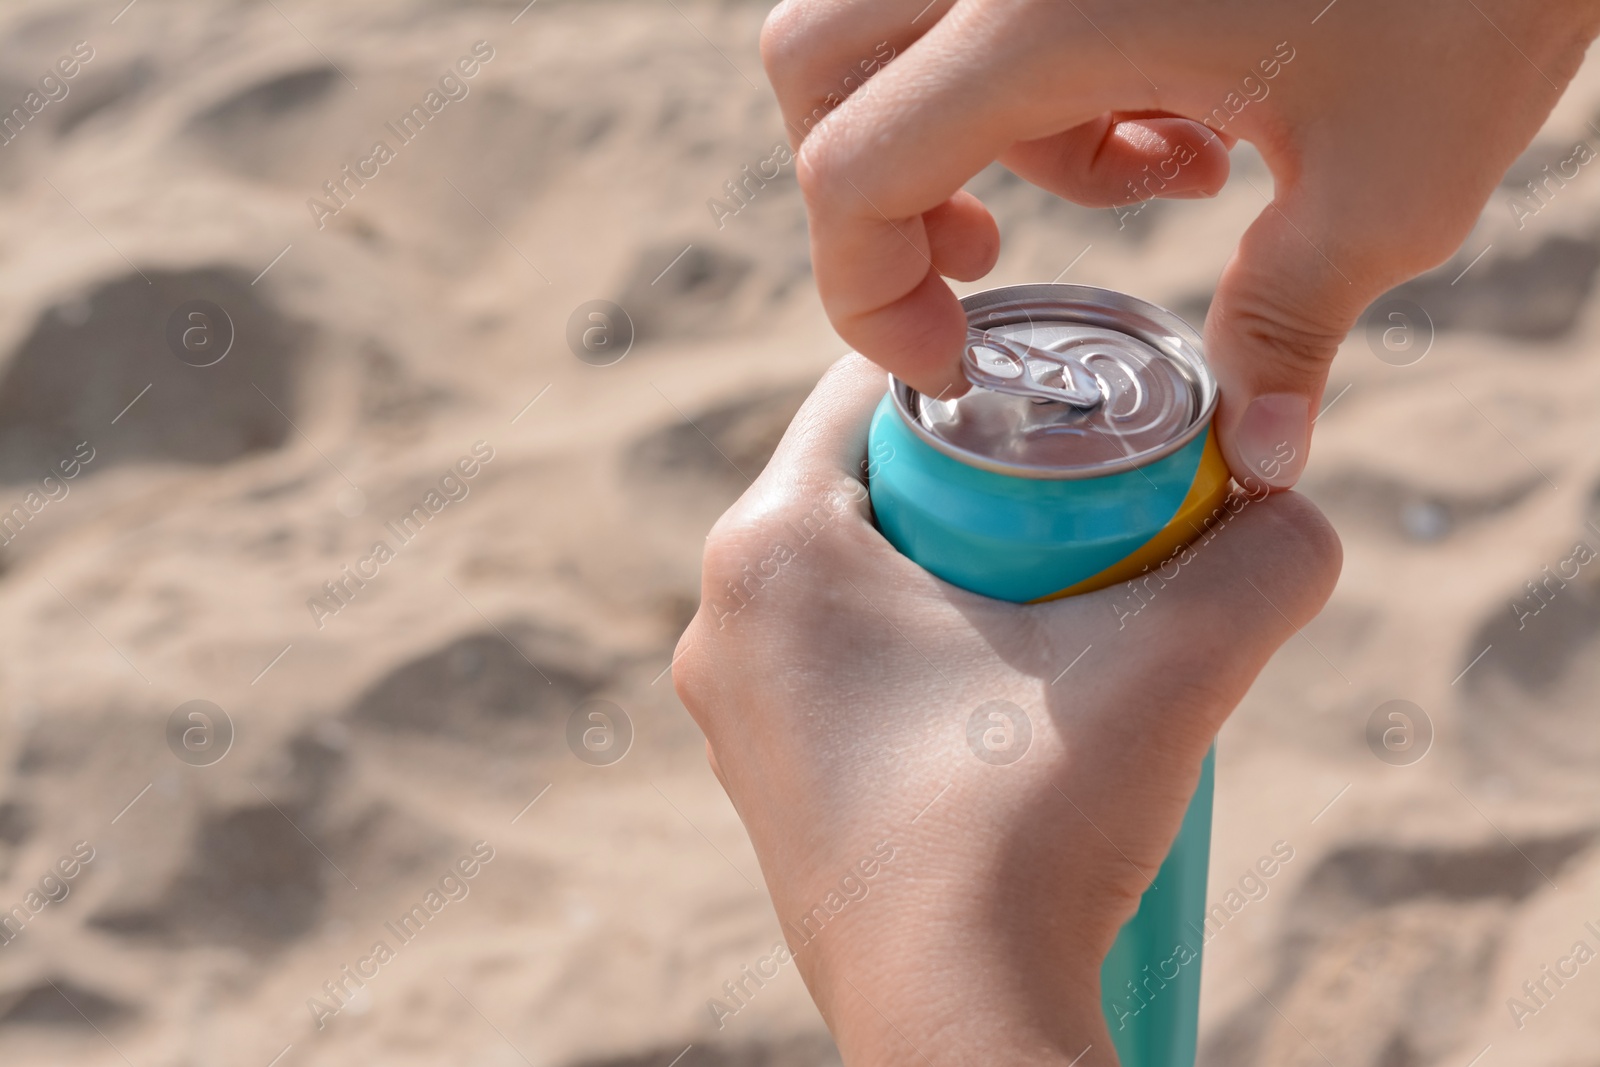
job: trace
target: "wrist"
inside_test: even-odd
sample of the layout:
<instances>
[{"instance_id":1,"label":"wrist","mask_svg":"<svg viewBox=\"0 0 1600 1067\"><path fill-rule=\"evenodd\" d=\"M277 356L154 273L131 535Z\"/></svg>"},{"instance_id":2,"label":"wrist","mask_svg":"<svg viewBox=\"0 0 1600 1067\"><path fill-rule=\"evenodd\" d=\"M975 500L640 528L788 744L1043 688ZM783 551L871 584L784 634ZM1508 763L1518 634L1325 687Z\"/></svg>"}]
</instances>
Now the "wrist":
<instances>
[{"instance_id":1,"label":"wrist","mask_svg":"<svg viewBox=\"0 0 1600 1067\"><path fill-rule=\"evenodd\" d=\"M838 1045L846 1067L923 1067L950 1062L979 1062L1014 1067L1115 1067L1117 1060L1100 1005L1097 955L1080 952L1029 951L1011 938L967 931L941 934L937 923L918 921L913 932L831 930L841 936L798 946L795 957Z\"/></svg>"},{"instance_id":2,"label":"wrist","mask_svg":"<svg viewBox=\"0 0 1600 1067\"><path fill-rule=\"evenodd\" d=\"M846 1067L931 1067L947 1063L984 1063L1004 1067L1114 1067L1118 1063L1109 1033L1098 1011L1097 998L1085 998L1084 1005L1062 1005L1062 1019L1052 1020L1046 1030L1035 1019L979 998L965 999L958 1003L940 1002L936 1018L925 1012L905 1012L906 998L886 995L886 991L846 987L848 995L837 999L827 1018ZM1094 1014L1080 1010L1092 1003Z\"/></svg>"}]
</instances>

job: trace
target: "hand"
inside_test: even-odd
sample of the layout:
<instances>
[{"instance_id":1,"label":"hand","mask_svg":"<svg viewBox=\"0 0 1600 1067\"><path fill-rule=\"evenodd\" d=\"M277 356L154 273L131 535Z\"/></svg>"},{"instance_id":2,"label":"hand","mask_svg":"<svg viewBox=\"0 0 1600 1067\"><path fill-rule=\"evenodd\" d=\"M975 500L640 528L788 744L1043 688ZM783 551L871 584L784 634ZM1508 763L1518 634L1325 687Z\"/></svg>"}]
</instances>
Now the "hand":
<instances>
[{"instance_id":1,"label":"hand","mask_svg":"<svg viewBox=\"0 0 1600 1067\"><path fill-rule=\"evenodd\" d=\"M811 217L813 260L822 299L835 328L849 344L925 393L965 391L958 364L965 319L941 275L972 281L993 268L1000 244L994 220L961 185L993 160L1060 196L1094 206L1215 192L1226 178L1228 139L1243 138L1258 146L1275 176L1275 198L1249 228L1221 278L1204 332L1223 395L1216 425L1235 477L1258 477L1275 488L1294 484L1305 463L1312 416L1338 345L1365 306L1391 286L1447 259L1464 240L1501 176L1539 128L1600 28L1600 5L1590 0L1340 0L1326 7L1318 0L915 0L788 0L772 12L762 38L763 55L798 153L797 174ZM830 113L840 88L865 71L874 76ZM1296 454L1289 463L1270 463L1282 441Z\"/></svg>"},{"instance_id":2,"label":"hand","mask_svg":"<svg viewBox=\"0 0 1600 1067\"><path fill-rule=\"evenodd\" d=\"M707 539L701 609L681 641L674 676L680 697L706 734L711 762L748 830L794 958L849 1064L1004 1063L1068 1063L1092 1045L1079 1067L1116 1063L1098 999L1099 965L1175 838L1212 737L1275 649L1320 610L1336 580L1341 550L1329 525L1305 499L1286 493L1248 504L1134 615L1127 586L1040 605L1010 605L963 592L932 577L893 549L872 526L862 474L869 413L884 391L883 373L855 355L834 366L799 413L770 465ZM995 699L1012 702L1025 714L1032 741L1008 766L983 761L984 734L968 742L973 710Z\"/></svg>"}]
</instances>

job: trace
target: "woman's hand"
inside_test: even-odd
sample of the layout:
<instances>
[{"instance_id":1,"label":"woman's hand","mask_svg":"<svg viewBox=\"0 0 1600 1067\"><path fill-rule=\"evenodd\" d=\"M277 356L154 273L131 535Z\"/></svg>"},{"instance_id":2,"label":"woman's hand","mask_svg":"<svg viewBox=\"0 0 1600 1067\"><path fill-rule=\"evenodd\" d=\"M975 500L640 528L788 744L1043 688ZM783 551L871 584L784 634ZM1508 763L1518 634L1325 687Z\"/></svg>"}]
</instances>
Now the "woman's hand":
<instances>
[{"instance_id":1,"label":"woman's hand","mask_svg":"<svg viewBox=\"0 0 1600 1067\"><path fill-rule=\"evenodd\" d=\"M763 36L763 54L798 153L797 175L810 212L814 266L824 305L842 338L925 394L965 390L958 363L965 319L942 275L972 281L993 267L1000 243L994 220L961 185L995 159L1037 185L1085 205L1122 205L1156 196L1204 196L1221 188L1232 138L1248 139L1261 150L1276 180L1220 281L1206 327L1207 349L1222 385L1220 440L1236 477L1259 476L1276 488L1294 484L1304 464L1312 416L1338 345L1364 308L1386 289L1447 259L1464 240L1499 179L1540 127L1600 27L1600 4L1587 0L788 0L773 11ZM1297 458L1266 475L1260 465L1286 440ZM857 85L864 71L873 76L841 105L840 87Z\"/></svg>"},{"instance_id":2,"label":"woman's hand","mask_svg":"<svg viewBox=\"0 0 1600 1067\"><path fill-rule=\"evenodd\" d=\"M873 527L863 481L868 416L885 388L883 372L853 355L832 369L799 414L767 470L713 530L706 549L702 606L680 645L674 676L682 700L706 733L712 764L750 833L789 946L848 1063L1072 1063L1092 1067L1116 1062L1097 995L1099 965L1173 841L1213 736L1274 650L1322 607L1340 570L1338 539L1314 507L1291 493L1249 503L1213 539L1196 545L1176 577L1139 601L1123 586L1048 604L1015 606L971 595L939 581L896 552Z\"/></svg>"}]
</instances>

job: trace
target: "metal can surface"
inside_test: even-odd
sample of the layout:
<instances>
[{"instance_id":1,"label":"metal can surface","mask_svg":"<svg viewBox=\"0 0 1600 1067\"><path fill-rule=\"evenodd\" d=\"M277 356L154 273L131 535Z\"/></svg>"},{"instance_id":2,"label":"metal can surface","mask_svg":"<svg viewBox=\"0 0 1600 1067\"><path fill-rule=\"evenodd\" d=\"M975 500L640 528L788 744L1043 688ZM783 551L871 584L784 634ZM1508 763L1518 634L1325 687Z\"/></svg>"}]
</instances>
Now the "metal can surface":
<instances>
[{"instance_id":1,"label":"metal can surface","mask_svg":"<svg viewBox=\"0 0 1600 1067\"><path fill-rule=\"evenodd\" d=\"M978 387L952 402L927 399L897 380L871 420L872 456L891 448L897 459L869 484L876 520L886 539L929 571L961 587L1003 600L1032 601L1090 591L1124 581L1161 562L1201 532L1226 495L1230 476L1210 426L1218 388L1203 358L1199 336L1175 314L1123 294L1083 286L1050 284L1006 287L969 296L962 301L972 328L1051 352L1075 353L1110 393L1100 410L1087 415L1059 402Z\"/></svg>"},{"instance_id":2,"label":"metal can surface","mask_svg":"<svg viewBox=\"0 0 1600 1067\"><path fill-rule=\"evenodd\" d=\"M1033 602L1102 589L1159 565L1204 531L1225 500L1231 480L1210 426L1219 394L1195 331L1170 311L1118 292L1076 285L1042 284L1000 288L965 297L970 337L964 363L974 388L951 402L923 396L894 378L870 425L869 456L893 456L868 476L877 526L897 549L942 579L973 592L1015 602ZM1102 1006L1124 1067L1193 1067L1195 1053L1215 752L1209 753L1178 837L1134 917L1124 926L1102 969Z\"/></svg>"}]
</instances>

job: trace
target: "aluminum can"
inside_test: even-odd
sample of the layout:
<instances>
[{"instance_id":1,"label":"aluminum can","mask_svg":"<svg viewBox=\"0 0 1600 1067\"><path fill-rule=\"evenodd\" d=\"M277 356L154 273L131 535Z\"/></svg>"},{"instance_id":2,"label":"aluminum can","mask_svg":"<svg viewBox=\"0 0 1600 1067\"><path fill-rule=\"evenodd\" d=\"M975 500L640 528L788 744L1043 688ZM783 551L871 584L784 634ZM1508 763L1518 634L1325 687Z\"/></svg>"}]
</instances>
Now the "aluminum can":
<instances>
[{"instance_id":1,"label":"aluminum can","mask_svg":"<svg viewBox=\"0 0 1600 1067\"><path fill-rule=\"evenodd\" d=\"M869 473L869 490L878 528L895 547L935 575L967 590L1012 602L1034 602L1098 590L1138 576L1168 559L1220 514L1231 480L1211 427L1219 393L1196 331L1171 311L1118 292L1076 285L1038 284L991 289L962 299L970 327L963 363L973 389L953 400L925 397L895 378L870 422L869 456L893 456ZM1122 929L1101 970L1103 1006L1123 1067L1194 1067L1214 775L1213 747L1175 842L1133 918Z\"/></svg>"}]
</instances>

